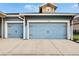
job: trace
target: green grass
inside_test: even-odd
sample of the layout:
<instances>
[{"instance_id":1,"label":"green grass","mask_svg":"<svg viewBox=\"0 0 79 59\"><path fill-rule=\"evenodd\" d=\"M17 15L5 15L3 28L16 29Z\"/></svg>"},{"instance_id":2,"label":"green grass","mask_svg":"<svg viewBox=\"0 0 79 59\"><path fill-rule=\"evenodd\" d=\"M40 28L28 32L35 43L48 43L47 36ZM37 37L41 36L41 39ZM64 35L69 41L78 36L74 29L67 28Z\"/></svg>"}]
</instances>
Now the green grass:
<instances>
[{"instance_id":1,"label":"green grass","mask_svg":"<svg viewBox=\"0 0 79 59\"><path fill-rule=\"evenodd\" d=\"M79 39L79 35L73 35L73 37L74 41L78 41Z\"/></svg>"}]
</instances>

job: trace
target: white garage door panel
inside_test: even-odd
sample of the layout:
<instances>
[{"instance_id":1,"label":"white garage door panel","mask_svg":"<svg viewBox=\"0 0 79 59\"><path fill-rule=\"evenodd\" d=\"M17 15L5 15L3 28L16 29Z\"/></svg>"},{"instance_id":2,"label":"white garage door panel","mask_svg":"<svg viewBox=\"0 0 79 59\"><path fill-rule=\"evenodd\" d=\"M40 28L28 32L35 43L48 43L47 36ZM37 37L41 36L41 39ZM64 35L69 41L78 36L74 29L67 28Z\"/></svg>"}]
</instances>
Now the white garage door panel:
<instances>
[{"instance_id":1,"label":"white garage door panel","mask_svg":"<svg viewBox=\"0 0 79 59\"><path fill-rule=\"evenodd\" d=\"M29 38L32 39L67 39L67 24L65 23L30 23L29 28L30 32L29 30Z\"/></svg>"}]
</instances>

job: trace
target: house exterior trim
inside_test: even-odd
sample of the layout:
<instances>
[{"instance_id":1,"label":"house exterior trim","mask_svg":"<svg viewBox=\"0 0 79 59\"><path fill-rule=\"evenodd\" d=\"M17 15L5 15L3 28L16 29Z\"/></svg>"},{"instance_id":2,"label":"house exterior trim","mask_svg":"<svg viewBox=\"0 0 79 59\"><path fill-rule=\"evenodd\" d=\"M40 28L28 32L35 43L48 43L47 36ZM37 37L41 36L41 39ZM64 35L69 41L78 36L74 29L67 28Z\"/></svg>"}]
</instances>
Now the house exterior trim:
<instances>
[{"instance_id":1,"label":"house exterior trim","mask_svg":"<svg viewBox=\"0 0 79 59\"><path fill-rule=\"evenodd\" d=\"M41 13L39 14L18 14L21 16L74 16L78 14L61 14L63 13L59 14L58 13L56 14L48 14L42 13L44 14Z\"/></svg>"},{"instance_id":2,"label":"house exterior trim","mask_svg":"<svg viewBox=\"0 0 79 59\"><path fill-rule=\"evenodd\" d=\"M25 39L25 18L24 16L23 23L23 39Z\"/></svg>"},{"instance_id":3,"label":"house exterior trim","mask_svg":"<svg viewBox=\"0 0 79 59\"><path fill-rule=\"evenodd\" d=\"M19 15L6 15L6 17L19 17Z\"/></svg>"},{"instance_id":4,"label":"house exterior trim","mask_svg":"<svg viewBox=\"0 0 79 59\"><path fill-rule=\"evenodd\" d=\"M5 21L5 38L8 38L8 29L7 31L8 27L7 28L8 24L9 23L22 23L23 24L25 22L21 21ZM23 40L24 38L24 33L25 35L24 30L24 24L23 27Z\"/></svg>"}]
</instances>

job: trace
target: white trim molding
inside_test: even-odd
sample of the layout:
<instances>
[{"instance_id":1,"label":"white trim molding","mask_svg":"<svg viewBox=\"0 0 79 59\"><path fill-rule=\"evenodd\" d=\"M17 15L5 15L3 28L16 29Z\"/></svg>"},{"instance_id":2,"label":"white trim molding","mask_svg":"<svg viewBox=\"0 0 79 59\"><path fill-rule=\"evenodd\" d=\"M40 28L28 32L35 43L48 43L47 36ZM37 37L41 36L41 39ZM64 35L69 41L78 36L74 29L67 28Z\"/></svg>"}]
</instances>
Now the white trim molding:
<instances>
[{"instance_id":1,"label":"white trim molding","mask_svg":"<svg viewBox=\"0 0 79 59\"><path fill-rule=\"evenodd\" d=\"M70 36L70 22L67 22L67 39L71 39Z\"/></svg>"},{"instance_id":2,"label":"white trim molding","mask_svg":"<svg viewBox=\"0 0 79 59\"><path fill-rule=\"evenodd\" d=\"M29 23L27 19L27 39L29 39Z\"/></svg>"},{"instance_id":3,"label":"white trim molding","mask_svg":"<svg viewBox=\"0 0 79 59\"><path fill-rule=\"evenodd\" d=\"M67 14L63 13L59 13L53 14L55 13L49 14L43 13L45 14L41 13L39 14L18 14L21 16L75 16L77 14L69 14L65 13Z\"/></svg>"},{"instance_id":4,"label":"white trim molding","mask_svg":"<svg viewBox=\"0 0 79 59\"><path fill-rule=\"evenodd\" d=\"M63 23L67 23L67 39L70 39L70 20L40 20L42 21L38 20L28 20L27 23L27 39L31 39L29 37L29 23L32 22L58 22Z\"/></svg>"},{"instance_id":5,"label":"white trim molding","mask_svg":"<svg viewBox=\"0 0 79 59\"><path fill-rule=\"evenodd\" d=\"M21 21L5 21L5 38L8 38L8 29L7 31L8 27L8 23L22 23L23 24L25 22ZM24 31L24 24L23 26L23 33ZM24 40L24 35L23 38Z\"/></svg>"},{"instance_id":6,"label":"white trim molding","mask_svg":"<svg viewBox=\"0 0 79 59\"><path fill-rule=\"evenodd\" d=\"M6 15L6 17L19 17L19 15Z\"/></svg>"},{"instance_id":7,"label":"white trim molding","mask_svg":"<svg viewBox=\"0 0 79 59\"><path fill-rule=\"evenodd\" d=\"M25 18L24 16L23 23L23 39L25 39Z\"/></svg>"},{"instance_id":8,"label":"white trim molding","mask_svg":"<svg viewBox=\"0 0 79 59\"><path fill-rule=\"evenodd\" d=\"M40 20L42 21L38 20L27 20L27 39L29 39L29 23L32 22L56 22L67 23L67 39L70 39L70 21L68 20ZM8 23L23 23L23 39L25 39L25 23L25 19L23 19L24 21L5 21L5 38L8 38L8 30L7 29Z\"/></svg>"}]
</instances>

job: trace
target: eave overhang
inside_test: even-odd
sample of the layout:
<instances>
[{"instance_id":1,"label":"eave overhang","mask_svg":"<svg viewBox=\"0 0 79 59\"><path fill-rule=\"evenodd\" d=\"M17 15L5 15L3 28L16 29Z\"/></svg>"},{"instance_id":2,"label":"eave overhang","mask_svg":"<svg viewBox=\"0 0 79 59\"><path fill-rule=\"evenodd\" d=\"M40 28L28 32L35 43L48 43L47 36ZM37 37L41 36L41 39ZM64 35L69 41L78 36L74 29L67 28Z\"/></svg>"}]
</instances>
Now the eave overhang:
<instances>
[{"instance_id":1,"label":"eave overhang","mask_svg":"<svg viewBox=\"0 0 79 59\"><path fill-rule=\"evenodd\" d=\"M0 17L5 17L7 15L5 13L1 12L0 13Z\"/></svg>"},{"instance_id":2,"label":"eave overhang","mask_svg":"<svg viewBox=\"0 0 79 59\"><path fill-rule=\"evenodd\" d=\"M76 16L78 14L20 14L20 16Z\"/></svg>"}]
</instances>

